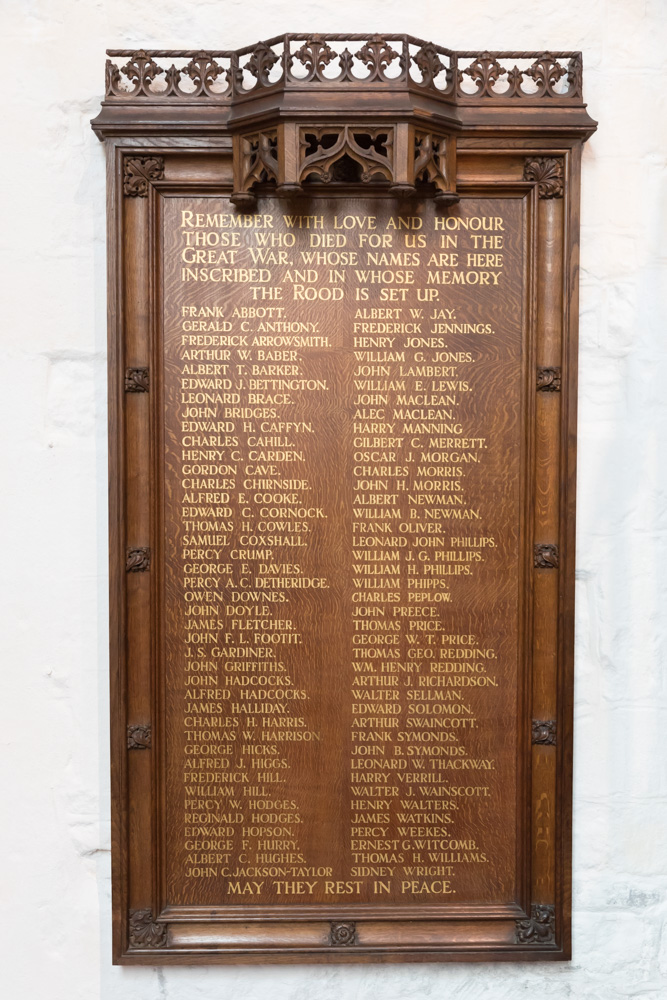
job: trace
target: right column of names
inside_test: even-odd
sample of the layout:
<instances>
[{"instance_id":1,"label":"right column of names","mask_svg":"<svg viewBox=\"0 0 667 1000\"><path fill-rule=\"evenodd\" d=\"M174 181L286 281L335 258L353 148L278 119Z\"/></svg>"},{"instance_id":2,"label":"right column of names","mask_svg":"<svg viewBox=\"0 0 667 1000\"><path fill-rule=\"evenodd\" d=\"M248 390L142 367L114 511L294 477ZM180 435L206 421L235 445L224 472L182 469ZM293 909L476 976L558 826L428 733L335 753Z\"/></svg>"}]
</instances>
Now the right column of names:
<instances>
[{"instance_id":1,"label":"right column of names","mask_svg":"<svg viewBox=\"0 0 667 1000\"><path fill-rule=\"evenodd\" d=\"M517 250L508 239L514 222L485 208L479 215L469 207L450 216L402 216L385 219L348 217L347 226L372 227L353 236L367 267L356 268L351 338L355 355L353 433L350 475L354 488L352 532L353 601L350 820L351 877L372 881L373 894L432 901L445 897L488 898L489 888L503 898L511 888L512 864L500 871L498 847L508 863L513 833L512 816L499 825L498 769L511 770L517 648L518 520L520 446L517 438L520 376L521 286Z\"/></svg>"}]
</instances>

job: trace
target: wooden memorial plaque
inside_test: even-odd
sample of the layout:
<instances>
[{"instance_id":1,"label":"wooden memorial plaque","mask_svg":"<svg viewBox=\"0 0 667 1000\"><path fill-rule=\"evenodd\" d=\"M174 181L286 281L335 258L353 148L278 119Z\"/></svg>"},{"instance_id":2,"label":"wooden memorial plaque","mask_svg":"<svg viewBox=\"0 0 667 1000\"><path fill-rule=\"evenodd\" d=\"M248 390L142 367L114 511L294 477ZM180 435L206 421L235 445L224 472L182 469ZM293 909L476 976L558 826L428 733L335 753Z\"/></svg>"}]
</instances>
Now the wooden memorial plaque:
<instances>
[{"instance_id":1,"label":"wooden memorial plaque","mask_svg":"<svg viewBox=\"0 0 667 1000\"><path fill-rule=\"evenodd\" d=\"M92 126L108 146L110 504L114 961L160 963L568 959L569 955L578 205L581 145L596 127L582 102L580 53L458 53L406 36L286 36L234 52L109 52L104 108Z\"/></svg>"}]
</instances>

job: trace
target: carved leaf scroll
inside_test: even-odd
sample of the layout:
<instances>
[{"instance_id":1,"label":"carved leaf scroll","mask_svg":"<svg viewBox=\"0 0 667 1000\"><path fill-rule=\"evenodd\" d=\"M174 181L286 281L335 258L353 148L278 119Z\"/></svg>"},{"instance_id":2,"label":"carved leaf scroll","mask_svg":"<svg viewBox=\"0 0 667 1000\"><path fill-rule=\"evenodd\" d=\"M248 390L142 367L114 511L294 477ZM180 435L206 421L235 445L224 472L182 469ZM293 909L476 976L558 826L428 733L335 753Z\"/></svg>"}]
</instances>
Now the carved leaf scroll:
<instances>
[{"instance_id":1,"label":"carved leaf scroll","mask_svg":"<svg viewBox=\"0 0 667 1000\"><path fill-rule=\"evenodd\" d=\"M124 177L123 188L125 196L134 197L147 197L149 184L164 177L164 158L156 156L127 157L124 162Z\"/></svg>"},{"instance_id":2,"label":"carved leaf scroll","mask_svg":"<svg viewBox=\"0 0 667 1000\"><path fill-rule=\"evenodd\" d=\"M521 85L523 81L523 72L515 65L507 72L507 81L508 87L502 96L507 97L516 97L525 96Z\"/></svg>"},{"instance_id":3,"label":"carved leaf scroll","mask_svg":"<svg viewBox=\"0 0 667 1000\"><path fill-rule=\"evenodd\" d=\"M537 370L537 391L552 392L559 392L561 389L561 369L558 367L539 367Z\"/></svg>"},{"instance_id":4,"label":"carved leaf scroll","mask_svg":"<svg viewBox=\"0 0 667 1000\"><path fill-rule=\"evenodd\" d=\"M532 904L530 917L516 921L515 943L525 945L546 945L555 943L555 907L551 904Z\"/></svg>"},{"instance_id":5,"label":"carved leaf scroll","mask_svg":"<svg viewBox=\"0 0 667 1000\"><path fill-rule=\"evenodd\" d=\"M341 68L341 72L338 80L343 81L347 81L356 79L353 74L354 56L346 47L341 53L339 57L339 64Z\"/></svg>"},{"instance_id":6,"label":"carved leaf scroll","mask_svg":"<svg viewBox=\"0 0 667 1000\"><path fill-rule=\"evenodd\" d=\"M540 54L530 68L526 70L524 75L532 79L538 88L536 97L551 96L556 96L555 86L561 78L567 71L552 54L544 52Z\"/></svg>"},{"instance_id":7,"label":"carved leaf scroll","mask_svg":"<svg viewBox=\"0 0 667 1000\"><path fill-rule=\"evenodd\" d=\"M218 99L231 95L233 74L231 67L226 69L222 66L206 50L193 53L190 61L183 67L179 68L172 64L165 72L166 89L159 92L163 96L167 97L202 98ZM190 87L185 89L181 86L181 80L186 77L193 82L194 88ZM213 85L219 77L223 77L226 83L226 87L219 87L215 90Z\"/></svg>"},{"instance_id":8,"label":"carved leaf scroll","mask_svg":"<svg viewBox=\"0 0 667 1000\"><path fill-rule=\"evenodd\" d=\"M150 92L150 86L154 80L164 72L153 59L150 53L140 49L132 55L128 63L121 68L121 72L133 85L133 89L129 92L133 96L147 96Z\"/></svg>"},{"instance_id":9,"label":"carved leaf scroll","mask_svg":"<svg viewBox=\"0 0 667 1000\"><path fill-rule=\"evenodd\" d=\"M580 98L582 94L583 63L581 54L579 53L569 60L567 68L568 96Z\"/></svg>"},{"instance_id":10,"label":"carved leaf scroll","mask_svg":"<svg viewBox=\"0 0 667 1000\"><path fill-rule=\"evenodd\" d=\"M542 543L534 545L534 568L551 569L558 568L559 562L559 554L557 545L548 543Z\"/></svg>"},{"instance_id":11,"label":"carved leaf scroll","mask_svg":"<svg viewBox=\"0 0 667 1000\"><path fill-rule=\"evenodd\" d=\"M105 96L112 96L127 95L122 86L122 76L120 68L108 57L105 64Z\"/></svg>"},{"instance_id":12,"label":"carved leaf scroll","mask_svg":"<svg viewBox=\"0 0 667 1000\"><path fill-rule=\"evenodd\" d=\"M264 42L260 42L253 51L245 67L257 80L259 86L265 87L270 85L269 75L271 70L280 57L268 46Z\"/></svg>"},{"instance_id":13,"label":"carved leaf scroll","mask_svg":"<svg viewBox=\"0 0 667 1000\"><path fill-rule=\"evenodd\" d=\"M178 96L184 93L179 86L182 74L182 71L172 64L165 72L166 89L165 94L167 96Z\"/></svg>"},{"instance_id":14,"label":"carved leaf scroll","mask_svg":"<svg viewBox=\"0 0 667 1000\"><path fill-rule=\"evenodd\" d=\"M129 912L129 949L160 948L167 944L167 925L153 921L152 911L148 909L136 909Z\"/></svg>"},{"instance_id":15,"label":"carved leaf scroll","mask_svg":"<svg viewBox=\"0 0 667 1000\"><path fill-rule=\"evenodd\" d=\"M188 76L196 85L196 91L190 96L199 96L203 94L211 95L210 87L220 75L223 74L223 69L206 51L201 51L196 54L187 65L184 71Z\"/></svg>"},{"instance_id":16,"label":"carved leaf scroll","mask_svg":"<svg viewBox=\"0 0 667 1000\"><path fill-rule=\"evenodd\" d=\"M125 392L136 393L149 392L149 371L148 367L133 367L125 369Z\"/></svg>"},{"instance_id":17,"label":"carved leaf scroll","mask_svg":"<svg viewBox=\"0 0 667 1000\"><path fill-rule=\"evenodd\" d=\"M498 61L496 57L487 51L480 54L471 65L461 72L470 77L475 83L478 96L493 96L493 87L506 72Z\"/></svg>"},{"instance_id":18,"label":"carved leaf scroll","mask_svg":"<svg viewBox=\"0 0 667 1000\"><path fill-rule=\"evenodd\" d=\"M127 749L149 749L151 746L151 729L150 725L138 724L140 725L132 725L127 727Z\"/></svg>"},{"instance_id":19,"label":"carved leaf scroll","mask_svg":"<svg viewBox=\"0 0 667 1000\"><path fill-rule=\"evenodd\" d=\"M556 745L556 720L532 720L532 744L537 745Z\"/></svg>"},{"instance_id":20,"label":"carved leaf scroll","mask_svg":"<svg viewBox=\"0 0 667 1000\"><path fill-rule=\"evenodd\" d=\"M366 67L369 72L366 83L377 79L388 80L385 74L386 70L399 55L380 35L373 35L355 55Z\"/></svg>"},{"instance_id":21,"label":"carved leaf scroll","mask_svg":"<svg viewBox=\"0 0 667 1000\"><path fill-rule=\"evenodd\" d=\"M318 33L308 37L293 56L305 67L307 75L302 82L308 82L314 79L324 80L323 71L336 57L336 53Z\"/></svg>"},{"instance_id":22,"label":"carved leaf scroll","mask_svg":"<svg viewBox=\"0 0 667 1000\"><path fill-rule=\"evenodd\" d=\"M137 547L135 548L128 548L126 555L126 572L147 572L150 568L150 548L146 547Z\"/></svg>"},{"instance_id":23,"label":"carved leaf scroll","mask_svg":"<svg viewBox=\"0 0 667 1000\"><path fill-rule=\"evenodd\" d=\"M563 161L559 158L538 157L526 160L524 168L524 179L536 183L538 187L538 194L541 199L559 198L563 197Z\"/></svg>"},{"instance_id":24,"label":"carved leaf scroll","mask_svg":"<svg viewBox=\"0 0 667 1000\"><path fill-rule=\"evenodd\" d=\"M414 63L420 72L422 78L421 83L425 86L432 86L435 80L438 76L446 67L440 59L437 51L432 43L428 43L420 48L413 58Z\"/></svg>"}]
</instances>

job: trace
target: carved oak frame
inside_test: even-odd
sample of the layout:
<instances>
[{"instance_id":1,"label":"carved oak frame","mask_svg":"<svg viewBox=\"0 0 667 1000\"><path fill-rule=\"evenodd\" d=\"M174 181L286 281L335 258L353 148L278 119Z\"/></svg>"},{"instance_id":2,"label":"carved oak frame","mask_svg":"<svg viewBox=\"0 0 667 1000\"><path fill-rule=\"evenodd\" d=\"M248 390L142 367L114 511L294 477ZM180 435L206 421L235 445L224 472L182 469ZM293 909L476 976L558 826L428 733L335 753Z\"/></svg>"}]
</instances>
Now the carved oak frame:
<instances>
[{"instance_id":1,"label":"carved oak frame","mask_svg":"<svg viewBox=\"0 0 667 1000\"><path fill-rule=\"evenodd\" d=\"M405 36L287 36L236 52L110 53L130 60L123 70L107 61L107 97L93 127L107 147L109 336L112 856L114 962L126 964L340 961L560 960L570 958L572 729L579 194L581 147L596 127L582 103L580 53L458 53ZM161 420L160 224L163 199L178 194L226 196L247 211L259 196L295 197L313 166L330 197L372 190L380 197L414 197L421 177L420 196L444 199L498 196L520 199L524 209L525 347L523 362L523 673L519 686L517 854L516 899L501 906L354 905L175 907L168 904L164 882L164 787L161 595ZM335 145L360 166L360 175L340 187L336 182L331 144L315 163L305 135L337 134ZM368 74L360 80L348 49L336 56L328 42L366 40L356 57ZM166 88L152 89L161 76L155 59L167 55L188 64L165 71ZM503 68L506 59L531 60L528 70ZM243 56L255 87L243 87ZM345 92L349 116L340 117L340 90ZM324 73L337 59L340 72L333 80ZM306 69L306 77L293 76L294 58ZM399 76L386 76L393 61L400 61ZM228 89L215 92L215 80L223 76ZM370 145L359 146L354 136L366 133ZM283 70L277 82L269 77L276 64ZM474 84L473 94L463 88L466 74ZM568 90L557 89L567 75Z\"/></svg>"}]
</instances>

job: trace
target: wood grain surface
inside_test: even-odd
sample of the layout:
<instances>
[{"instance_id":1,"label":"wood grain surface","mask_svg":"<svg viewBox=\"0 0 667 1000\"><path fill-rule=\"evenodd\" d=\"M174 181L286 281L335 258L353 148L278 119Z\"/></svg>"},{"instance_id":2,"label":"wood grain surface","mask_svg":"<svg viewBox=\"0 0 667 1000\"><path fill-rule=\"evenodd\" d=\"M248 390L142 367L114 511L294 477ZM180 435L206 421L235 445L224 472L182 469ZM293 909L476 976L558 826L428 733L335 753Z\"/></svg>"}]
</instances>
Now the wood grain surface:
<instances>
[{"instance_id":1,"label":"wood grain surface","mask_svg":"<svg viewBox=\"0 0 667 1000\"><path fill-rule=\"evenodd\" d=\"M262 200L253 227L240 230L231 275L251 280L201 282L203 264L188 267L188 237L218 241L224 229L190 227L196 217L224 224L236 219L227 200L166 198L163 215L164 334L161 349L165 448L158 479L164 499L164 559L165 686L165 893L170 904L448 904L508 901L516 897L516 745L522 570L519 529L522 495L522 367L525 318L521 309L523 204L519 199L467 199L447 217L435 215L429 202L407 216L389 199L317 199L308 217L275 200ZM469 256L499 264L497 270L464 267ZM474 250L484 239L504 248L490 255ZM434 284L457 275L476 285ZM256 299L266 288L281 293L281 299ZM316 256L313 243L339 247Z\"/></svg>"},{"instance_id":2,"label":"wood grain surface","mask_svg":"<svg viewBox=\"0 0 667 1000\"><path fill-rule=\"evenodd\" d=\"M96 127L108 151L111 652L114 962L130 964L568 959L570 952L571 757L579 161L582 143L594 126L581 100L580 61L574 52L569 91L493 97L494 55L474 63L483 91L467 96L382 78L381 51L371 47L377 81L318 85L329 101L304 155L300 114L315 104L310 80L262 85L252 99L233 90L219 105L204 83L201 103L146 92L126 99L113 81ZM417 193L403 162L412 140L448 149ZM360 124L350 131L331 101L349 84ZM303 156L320 158L325 184L306 176ZM356 156L334 160L329 134ZM397 110L410 100L410 133ZM546 74L551 64L545 54L532 66ZM287 190L295 170L303 193ZM246 158L233 164L233 140ZM385 173L362 177L378 161ZM276 124L271 98L287 121ZM275 151L279 186L271 182Z\"/></svg>"}]
</instances>

